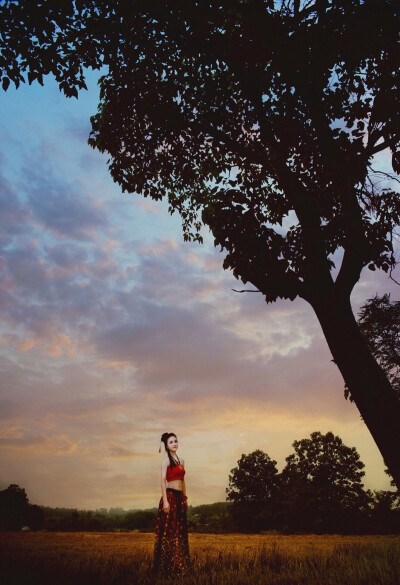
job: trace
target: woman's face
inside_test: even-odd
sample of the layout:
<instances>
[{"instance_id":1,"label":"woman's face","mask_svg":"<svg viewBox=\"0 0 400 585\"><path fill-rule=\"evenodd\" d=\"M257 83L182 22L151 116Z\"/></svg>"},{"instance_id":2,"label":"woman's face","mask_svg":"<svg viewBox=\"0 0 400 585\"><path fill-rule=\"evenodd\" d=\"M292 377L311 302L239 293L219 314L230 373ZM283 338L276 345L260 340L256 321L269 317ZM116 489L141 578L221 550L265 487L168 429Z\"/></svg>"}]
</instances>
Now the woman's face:
<instances>
[{"instance_id":1,"label":"woman's face","mask_svg":"<svg viewBox=\"0 0 400 585\"><path fill-rule=\"evenodd\" d=\"M174 452L177 450L178 446L178 441L176 436L172 436L168 438L167 443L167 447L170 451Z\"/></svg>"}]
</instances>

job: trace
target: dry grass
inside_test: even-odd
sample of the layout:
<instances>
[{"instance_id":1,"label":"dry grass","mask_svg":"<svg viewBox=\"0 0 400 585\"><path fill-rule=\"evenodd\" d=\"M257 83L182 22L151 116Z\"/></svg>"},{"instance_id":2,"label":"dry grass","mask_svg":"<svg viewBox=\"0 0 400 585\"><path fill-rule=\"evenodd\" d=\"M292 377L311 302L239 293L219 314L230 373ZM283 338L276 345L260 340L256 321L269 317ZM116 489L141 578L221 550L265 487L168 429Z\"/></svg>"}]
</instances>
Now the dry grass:
<instances>
[{"instance_id":1,"label":"dry grass","mask_svg":"<svg viewBox=\"0 0 400 585\"><path fill-rule=\"evenodd\" d=\"M220 535L190 534L190 544L193 569L190 574L173 581L191 585L400 585L400 540L398 536L354 536L320 535L289 536L277 535ZM154 535L137 533L33 533L0 533L2 585L140 585L160 584L168 581L161 578L155 579L150 572Z\"/></svg>"}]
</instances>

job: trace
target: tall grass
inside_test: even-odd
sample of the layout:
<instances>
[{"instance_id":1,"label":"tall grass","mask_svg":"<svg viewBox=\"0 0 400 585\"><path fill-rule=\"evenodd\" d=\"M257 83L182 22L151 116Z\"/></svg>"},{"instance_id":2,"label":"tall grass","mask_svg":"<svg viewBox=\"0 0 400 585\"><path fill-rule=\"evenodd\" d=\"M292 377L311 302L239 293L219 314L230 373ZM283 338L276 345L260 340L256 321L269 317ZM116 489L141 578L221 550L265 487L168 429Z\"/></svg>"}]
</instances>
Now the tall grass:
<instances>
[{"instance_id":1,"label":"tall grass","mask_svg":"<svg viewBox=\"0 0 400 585\"><path fill-rule=\"evenodd\" d=\"M192 566L190 574L172 580L151 574L153 536L137 534L37 533L26 534L4 533L0 536L1 554L1 584L6 585L157 585L171 582L187 585L392 585L400 585L400 543L398 537L365 537L297 536L292 537L241 535L190 535Z\"/></svg>"}]
</instances>

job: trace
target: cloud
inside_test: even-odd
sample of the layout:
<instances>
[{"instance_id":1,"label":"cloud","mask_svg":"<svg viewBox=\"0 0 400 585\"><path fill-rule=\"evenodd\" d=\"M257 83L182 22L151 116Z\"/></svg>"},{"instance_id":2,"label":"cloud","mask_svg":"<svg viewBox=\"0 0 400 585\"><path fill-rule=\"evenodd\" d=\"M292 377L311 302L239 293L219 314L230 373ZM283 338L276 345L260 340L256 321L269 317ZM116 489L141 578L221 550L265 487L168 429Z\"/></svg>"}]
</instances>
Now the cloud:
<instances>
[{"instance_id":1,"label":"cloud","mask_svg":"<svg viewBox=\"0 0 400 585\"><path fill-rule=\"evenodd\" d=\"M76 445L63 435L56 434L51 436L42 435L30 436L24 436L12 438L0 438L0 449L4 447L15 449L23 449L25 453L29 449L33 448L36 454L42 450L46 453L50 452L59 455L66 454L70 454L74 452L76 448Z\"/></svg>"},{"instance_id":2,"label":"cloud","mask_svg":"<svg viewBox=\"0 0 400 585\"><path fill-rule=\"evenodd\" d=\"M83 276L88 270L87 263L89 259L89 253L87 248L73 244L68 245L57 243L58 244L45 246L44 249L48 262L52 265L66 272L70 276L74 277L78 273Z\"/></svg>"},{"instance_id":3,"label":"cloud","mask_svg":"<svg viewBox=\"0 0 400 585\"><path fill-rule=\"evenodd\" d=\"M154 201L150 199L145 199L137 197L136 199L135 197L135 206L136 206L142 211L148 213L152 215L163 215L163 212L160 206Z\"/></svg>"},{"instance_id":4,"label":"cloud","mask_svg":"<svg viewBox=\"0 0 400 585\"><path fill-rule=\"evenodd\" d=\"M72 238L76 240L89 241L95 240L98 230L104 230L108 224L106 212L100 201L82 190L79 180L70 181L66 180L62 181L53 175L47 176L48 169L44 168L35 169L30 168L26 170L23 178L26 184L25 188L30 206L35 219L57 236Z\"/></svg>"},{"instance_id":5,"label":"cloud","mask_svg":"<svg viewBox=\"0 0 400 585\"><path fill-rule=\"evenodd\" d=\"M28 223L32 218L32 213L30 209L19 197L15 190L4 176L0 173L0 247L2 248L11 244L16 237L24 232Z\"/></svg>"},{"instance_id":6,"label":"cloud","mask_svg":"<svg viewBox=\"0 0 400 585\"><path fill-rule=\"evenodd\" d=\"M119 459L123 459L127 458L130 459L143 458L147 459L151 456L147 453L137 453L131 450L125 448L119 445L110 445L108 452L110 457Z\"/></svg>"}]
</instances>

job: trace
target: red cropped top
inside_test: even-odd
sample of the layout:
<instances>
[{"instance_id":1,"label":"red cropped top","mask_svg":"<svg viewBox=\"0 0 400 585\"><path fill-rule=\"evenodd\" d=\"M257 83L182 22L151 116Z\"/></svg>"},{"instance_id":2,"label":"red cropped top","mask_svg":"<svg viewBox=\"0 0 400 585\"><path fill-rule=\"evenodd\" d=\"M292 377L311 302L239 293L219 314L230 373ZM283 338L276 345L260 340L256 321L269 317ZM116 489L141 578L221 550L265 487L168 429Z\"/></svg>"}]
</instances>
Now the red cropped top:
<instances>
[{"instance_id":1,"label":"red cropped top","mask_svg":"<svg viewBox=\"0 0 400 585\"><path fill-rule=\"evenodd\" d=\"M185 470L182 464L181 466L175 465L174 467L168 466L167 469L166 479L168 482L179 479L184 480Z\"/></svg>"}]
</instances>

